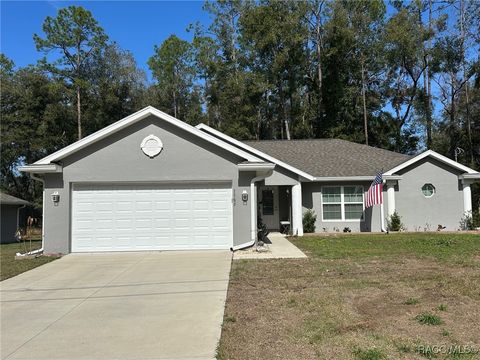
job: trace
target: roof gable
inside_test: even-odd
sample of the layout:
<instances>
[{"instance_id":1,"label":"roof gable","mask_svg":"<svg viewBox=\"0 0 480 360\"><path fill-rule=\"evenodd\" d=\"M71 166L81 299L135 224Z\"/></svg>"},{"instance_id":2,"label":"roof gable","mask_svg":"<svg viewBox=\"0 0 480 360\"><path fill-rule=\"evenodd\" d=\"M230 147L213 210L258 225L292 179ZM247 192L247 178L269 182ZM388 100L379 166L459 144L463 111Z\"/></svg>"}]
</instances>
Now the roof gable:
<instances>
[{"instance_id":1,"label":"roof gable","mask_svg":"<svg viewBox=\"0 0 480 360\"><path fill-rule=\"evenodd\" d=\"M443 163L461 171L468 174L477 174L477 171L474 170L453 160L446 157L432 150L428 150L414 157L409 160L402 163L386 172L385 171L385 175L392 175L397 172L409 166L410 166L427 157L433 158Z\"/></svg>"},{"instance_id":2,"label":"roof gable","mask_svg":"<svg viewBox=\"0 0 480 360\"><path fill-rule=\"evenodd\" d=\"M108 126L84 138L61 149L54 153L37 161L32 165L46 165L59 160L76 152L129 126L151 115L155 116L192 134L220 147L250 162L262 162L262 160L255 156L223 141L165 113L153 107L149 106Z\"/></svg>"}]
</instances>

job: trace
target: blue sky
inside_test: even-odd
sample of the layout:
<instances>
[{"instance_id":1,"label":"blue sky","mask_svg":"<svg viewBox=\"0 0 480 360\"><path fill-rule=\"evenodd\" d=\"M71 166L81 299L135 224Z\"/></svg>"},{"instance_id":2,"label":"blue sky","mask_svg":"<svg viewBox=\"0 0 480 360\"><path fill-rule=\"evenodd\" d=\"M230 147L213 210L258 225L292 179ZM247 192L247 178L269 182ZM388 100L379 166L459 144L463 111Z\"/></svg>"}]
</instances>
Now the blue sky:
<instances>
[{"instance_id":1,"label":"blue sky","mask_svg":"<svg viewBox=\"0 0 480 360\"><path fill-rule=\"evenodd\" d=\"M35 63L43 55L36 51L33 39L33 33L42 34L42 24L46 16L55 16L59 8L71 5L79 5L91 11L93 15L111 39L119 44L121 48L132 52L136 59L139 67L145 70L151 80L147 64L147 60L153 53L154 44L160 45L170 34L175 34L181 38L191 40L192 34L186 31L189 24L199 21L203 24L208 25L210 21L209 14L202 10L203 1L43 1L1 1L1 37L0 48L3 53L15 62L16 66L23 66Z\"/></svg>"}]
</instances>

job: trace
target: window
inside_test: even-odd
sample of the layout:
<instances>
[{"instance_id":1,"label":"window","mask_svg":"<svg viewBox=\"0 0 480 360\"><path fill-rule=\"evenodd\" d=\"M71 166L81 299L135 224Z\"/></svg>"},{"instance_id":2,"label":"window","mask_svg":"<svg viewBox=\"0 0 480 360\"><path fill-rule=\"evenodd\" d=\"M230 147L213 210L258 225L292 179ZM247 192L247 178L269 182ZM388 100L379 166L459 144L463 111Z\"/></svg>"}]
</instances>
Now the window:
<instances>
[{"instance_id":1,"label":"window","mask_svg":"<svg viewBox=\"0 0 480 360\"><path fill-rule=\"evenodd\" d=\"M422 187L422 192L424 196L428 198L433 196L435 193L435 187L431 184L424 184Z\"/></svg>"},{"instance_id":2,"label":"window","mask_svg":"<svg viewBox=\"0 0 480 360\"><path fill-rule=\"evenodd\" d=\"M364 190L362 186L338 186L334 187L322 187L322 214L323 220L334 221L363 220L364 202Z\"/></svg>"},{"instance_id":3,"label":"window","mask_svg":"<svg viewBox=\"0 0 480 360\"><path fill-rule=\"evenodd\" d=\"M274 213L274 199L273 190L267 189L266 190L262 190L262 214L265 215L273 215Z\"/></svg>"}]
</instances>

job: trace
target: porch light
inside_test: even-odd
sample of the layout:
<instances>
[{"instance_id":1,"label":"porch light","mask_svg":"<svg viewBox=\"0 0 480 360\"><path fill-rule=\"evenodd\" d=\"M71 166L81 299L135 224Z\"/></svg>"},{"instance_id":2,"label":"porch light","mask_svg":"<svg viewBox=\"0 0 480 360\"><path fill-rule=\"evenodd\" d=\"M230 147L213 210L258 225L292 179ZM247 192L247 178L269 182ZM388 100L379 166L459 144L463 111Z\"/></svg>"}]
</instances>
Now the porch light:
<instances>
[{"instance_id":1,"label":"porch light","mask_svg":"<svg viewBox=\"0 0 480 360\"><path fill-rule=\"evenodd\" d=\"M51 194L52 200L55 206L58 205L58 204L60 200L60 194L59 196L58 192L55 192Z\"/></svg>"},{"instance_id":2,"label":"porch light","mask_svg":"<svg viewBox=\"0 0 480 360\"><path fill-rule=\"evenodd\" d=\"M243 202L247 202L248 200L248 193L245 189L242 193L242 200Z\"/></svg>"}]
</instances>

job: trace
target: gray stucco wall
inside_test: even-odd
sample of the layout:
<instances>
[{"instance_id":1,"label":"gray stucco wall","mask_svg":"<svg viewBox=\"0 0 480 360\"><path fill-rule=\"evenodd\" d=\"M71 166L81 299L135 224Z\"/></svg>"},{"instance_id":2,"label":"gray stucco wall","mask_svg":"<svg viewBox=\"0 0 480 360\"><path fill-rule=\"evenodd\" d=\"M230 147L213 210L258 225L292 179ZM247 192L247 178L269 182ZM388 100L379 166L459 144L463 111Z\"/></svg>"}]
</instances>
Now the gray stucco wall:
<instances>
[{"instance_id":1,"label":"gray stucco wall","mask_svg":"<svg viewBox=\"0 0 480 360\"><path fill-rule=\"evenodd\" d=\"M0 209L1 227L1 234L0 243L11 243L16 241L15 237L15 233L17 229L17 211L19 207L18 205L14 205L2 204Z\"/></svg>"},{"instance_id":2,"label":"gray stucco wall","mask_svg":"<svg viewBox=\"0 0 480 360\"><path fill-rule=\"evenodd\" d=\"M44 245L46 253L69 253L71 248L70 232L71 206L70 200L73 183L119 182L128 183L136 182L155 183L161 182L168 183L195 183L213 181L231 181L234 195L233 214L233 232L234 246L250 240L250 193L248 203L242 202L241 195L244 190L250 192L250 180L255 176L253 172L238 173L237 165L242 159L200 138L155 117L151 116L77 152L62 160L63 166L63 174L46 174L45 179L46 198L45 205L45 241ZM143 139L150 134L156 135L162 140L164 147L162 153L153 159L148 158L139 148ZM60 201L56 207L51 200L51 194L56 191L60 194Z\"/></svg>"},{"instance_id":3,"label":"gray stucco wall","mask_svg":"<svg viewBox=\"0 0 480 360\"><path fill-rule=\"evenodd\" d=\"M265 179L265 184L266 186L277 185L294 185L298 183L298 175L277 166L273 172L272 175Z\"/></svg>"},{"instance_id":4,"label":"gray stucco wall","mask_svg":"<svg viewBox=\"0 0 480 360\"><path fill-rule=\"evenodd\" d=\"M395 207L399 214L402 218L402 222L408 231L419 231L430 230L435 231L439 224L446 227L446 230L455 230L459 228L459 222L463 214L463 189L458 177L460 172L442 163L431 158L427 158L397 173L403 177L398 183L398 188L395 192ZM430 183L435 186L436 192L431 198L426 198L422 193L421 188L425 183Z\"/></svg>"},{"instance_id":5,"label":"gray stucco wall","mask_svg":"<svg viewBox=\"0 0 480 360\"><path fill-rule=\"evenodd\" d=\"M345 227L349 227L352 232L368 231L381 231L380 206L376 206L365 210L365 219L362 221L322 221L322 187L327 186L344 186L359 185L363 186L365 192L368 191L371 182L339 182L335 183L319 182L315 182L313 183L302 183L302 192L303 210L313 209L317 215L317 219L315 224L317 233L324 232L334 232L337 227L341 233ZM387 210L386 197L386 193L384 190L384 209Z\"/></svg>"}]
</instances>

